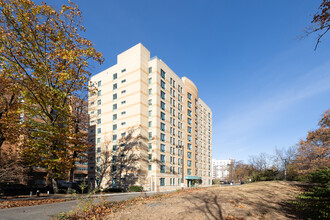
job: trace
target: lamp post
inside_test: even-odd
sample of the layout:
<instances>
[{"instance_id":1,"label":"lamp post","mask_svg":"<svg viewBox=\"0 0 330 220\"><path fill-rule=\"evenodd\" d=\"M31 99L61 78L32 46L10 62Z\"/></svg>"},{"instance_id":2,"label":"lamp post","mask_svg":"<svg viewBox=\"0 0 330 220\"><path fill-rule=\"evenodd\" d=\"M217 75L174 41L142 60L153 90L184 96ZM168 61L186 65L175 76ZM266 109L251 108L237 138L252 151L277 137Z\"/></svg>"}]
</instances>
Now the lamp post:
<instances>
[{"instance_id":1,"label":"lamp post","mask_svg":"<svg viewBox=\"0 0 330 220\"><path fill-rule=\"evenodd\" d=\"M183 190L184 188L184 146L182 145L177 145L176 148L181 149L182 149L182 162L181 160L182 165L182 169L181 173L182 171L181 186Z\"/></svg>"}]
</instances>

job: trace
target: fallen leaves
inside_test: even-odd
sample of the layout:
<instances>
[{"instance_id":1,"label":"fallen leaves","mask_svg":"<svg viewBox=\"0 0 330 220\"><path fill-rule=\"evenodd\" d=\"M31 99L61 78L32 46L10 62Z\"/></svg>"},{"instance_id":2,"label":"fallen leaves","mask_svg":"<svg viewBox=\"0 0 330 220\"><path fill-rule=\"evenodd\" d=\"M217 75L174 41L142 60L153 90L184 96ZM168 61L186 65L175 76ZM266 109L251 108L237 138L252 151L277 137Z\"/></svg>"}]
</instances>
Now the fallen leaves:
<instances>
[{"instance_id":1,"label":"fallen leaves","mask_svg":"<svg viewBox=\"0 0 330 220\"><path fill-rule=\"evenodd\" d=\"M31 206L47 204L62 202L68 201L73 199L39 199L37 200L18 200L4 201L0 201L0 209L3 209L16 207L27 206Z\"/></svg>"}]
</instances>

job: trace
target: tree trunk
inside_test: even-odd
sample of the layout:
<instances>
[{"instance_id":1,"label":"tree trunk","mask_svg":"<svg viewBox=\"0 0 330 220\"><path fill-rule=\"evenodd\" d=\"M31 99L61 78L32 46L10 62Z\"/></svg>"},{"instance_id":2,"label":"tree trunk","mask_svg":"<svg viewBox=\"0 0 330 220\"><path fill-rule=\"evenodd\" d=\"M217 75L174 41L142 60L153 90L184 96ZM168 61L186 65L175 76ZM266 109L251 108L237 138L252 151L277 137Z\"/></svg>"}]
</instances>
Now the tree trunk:
<instances>
[{"instance_id":1,"label":"tree trunk","mask_svg":"<svg viewBox=\"0 0 330 220\"><path fill-rule=\"evenodd\" d=\"M58 186L57 182L53 177L51 180L54 193L55 194L59 193L58 192Z\"/></svg>"},{"instance_id":2,"label":"tree trunk","mask_svg":"<svg viewBox=\"0 0 330 220\"><path fill-rule=\"evenodd\" d=\"M68 193L72 191L72 187L74 175L74 168L73 166L70 170L69 183L68 190L67 191Z\"/></svg>"},{"instance_id":3,"label":"tree trunk","mask_svg":"<svg viewBox=\"0 0 330 220\"><path fill-rule=\"evenodd\" d=\"M74 177L75 163L75 161L73 160L71 169L70 169L69 184L68 188L68 192L71 192L72 188L73 181ZM73 158L76 158L77 157L77 153L76 150L73 154Z\"/></svg>"}]
</instances>

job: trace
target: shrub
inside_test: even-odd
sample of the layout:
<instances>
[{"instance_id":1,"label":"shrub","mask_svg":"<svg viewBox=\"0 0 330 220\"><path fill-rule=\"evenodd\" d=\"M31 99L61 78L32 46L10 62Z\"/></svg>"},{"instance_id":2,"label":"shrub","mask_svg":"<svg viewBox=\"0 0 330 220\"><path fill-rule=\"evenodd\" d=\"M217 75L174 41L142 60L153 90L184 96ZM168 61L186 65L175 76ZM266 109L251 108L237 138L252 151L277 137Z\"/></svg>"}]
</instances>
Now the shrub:
<instances>
[{"instance_id":1,"label":"shrub","mask_svg":"<svg viewBox=\"0 0 330 220\"><path fill-rule=\"evenodd\" d=\"M143 187L141 186L134 185L129 187L129 192L142 192L143 191Z\"/></svg>"},{"instance_id":2,"label":"shrub","mask_svg":"<svg viewBox=\"0 0 330 220\"><path fill-rule=\"evenodd\" d=\"M317 186L315 186L306 192L303 193L298 196L298 200L294 202L295 206L307 216L304 217L309 217L313 219L319 218L322 219L330 219L330 205L329 207L330 201L330 168L319 170L314 172L310 173L310 177L309 180L313 183L317 183Z\"/></svg>"},{"instance_id":3,"label":"shrub","mask_svg":"<svg viewBox=\"0 0 330 220\"><path fill-rule=\"evenodd\" d=\"M121 188L107 188L102 191L107 193L108 192L124 192L125 190Z\"/></svg>"}]
</instances>

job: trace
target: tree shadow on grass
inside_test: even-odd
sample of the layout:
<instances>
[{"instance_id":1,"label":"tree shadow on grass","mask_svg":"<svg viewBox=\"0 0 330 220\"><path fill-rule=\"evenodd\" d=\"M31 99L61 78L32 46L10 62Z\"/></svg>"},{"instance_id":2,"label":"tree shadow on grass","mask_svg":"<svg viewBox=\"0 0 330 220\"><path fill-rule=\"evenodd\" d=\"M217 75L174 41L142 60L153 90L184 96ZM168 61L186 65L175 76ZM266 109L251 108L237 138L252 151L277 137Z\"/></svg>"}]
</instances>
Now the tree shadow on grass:
<instances>
[{"instance_id":1,"label":"tree shadow on grass","mask_svg":"<svg viewBox=\"0 0 330 220\"><path fill-rule=\"evenodd\" d=\"M214 195L208 193L204 194L200 194L199 196L190 196L186 198L185 199L195 206L194 207L194 208L204 213L207 219L225 220L224 219L226 218L223 217L221 205L218 202L218 196L213 194Z\"/></svg>"}]
</instances>

